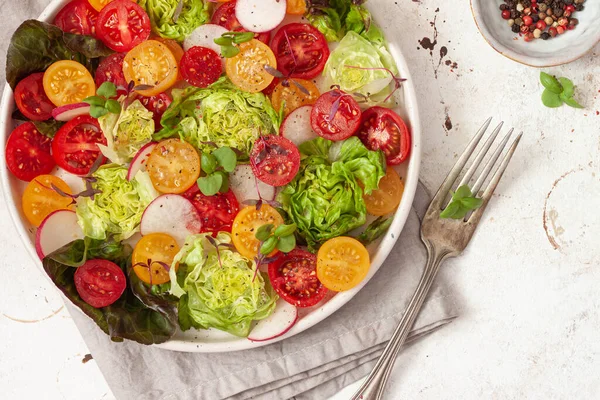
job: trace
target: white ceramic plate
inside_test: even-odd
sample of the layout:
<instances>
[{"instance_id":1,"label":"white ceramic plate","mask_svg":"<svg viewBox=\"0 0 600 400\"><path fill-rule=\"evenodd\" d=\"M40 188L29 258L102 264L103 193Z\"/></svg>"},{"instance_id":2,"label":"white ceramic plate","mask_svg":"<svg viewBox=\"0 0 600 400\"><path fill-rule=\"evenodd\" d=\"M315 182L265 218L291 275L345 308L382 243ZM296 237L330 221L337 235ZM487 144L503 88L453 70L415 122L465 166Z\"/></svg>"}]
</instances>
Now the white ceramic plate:
<instances>
[{"instance_id":1,"label":"white ceramic plate","mask_svg":"<svg viewBox=\"0 0 600 400\"><path fill-rule=\"evenodd\" d=\"M598 0L588 0L584 3L585 9L573 15L579 20L578 28L548 40L537 39L531 42L526 42L517 34L512 32L506 21L501 17L499 7L504 2L501 0L471 0L471 6L473 17L480 32L489 45L498 52L508 58L523 64L535 67L543 67L554 66L569 63L578 59L590 51L600 40L600 25L598 21L600 17L600 5Z\"/></svg>"},{"instance_id":2,"label":"white ceramic plate","mask_svg":"<svg viewBox=\"0 0 600 400\"><path fill-rule=\"evenodd\" d=\"M417 186L421 152L421 131L416 96L409 70L401 51L394 43L393 38L402 35L401 27L395 19L397 8L388 0L369 0L367 4L375 19L383 29L386 37L390 42L390 50L397 64L401 76L407 79L398 95L399 108L395 110L402 116L411 130L412 138L412 147L410 159L397 169L405 182L404 196L388 232L382 240L370 248L372 263L368 276L362 283L350 291L338 293L326 302L312 308L301 310L300 319L286 334L273 340L262 342L252 342L244 338L239 338L217 330L211 329L204 331L191 330L186 332L177 332L171 340L157 346L165 349L189 352L224 352L248 349L258 347L288 338L309 328L326 318L348 302L357 292L363 288L383 263L394 245L407 219ZM21 210L21 196L26 184L12 176L6 166L4 152L7 138L14 126L11 116L14 106L12 90L6 85L3 94L0 109L0 178L7 205L17 231L35 263L41 268L41 263L35 251L35 230L24 217ZM38 19L51 22L56 13L69 0L54 0L44 11Z\"/></svg>"}]
</instances>

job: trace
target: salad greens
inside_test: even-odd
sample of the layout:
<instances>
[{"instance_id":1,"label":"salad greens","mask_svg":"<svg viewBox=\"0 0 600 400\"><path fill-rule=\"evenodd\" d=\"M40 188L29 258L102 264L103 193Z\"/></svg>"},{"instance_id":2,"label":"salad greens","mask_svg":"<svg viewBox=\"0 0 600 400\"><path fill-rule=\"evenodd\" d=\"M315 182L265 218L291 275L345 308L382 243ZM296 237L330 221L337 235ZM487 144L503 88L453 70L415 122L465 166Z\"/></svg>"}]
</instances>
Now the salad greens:
<instances>
[{"instance_id":1,"label":"salad greens","mask_svg":"<svg viewBox=\"0 0 600 400\"><path fill-rule=\"evenodd\" d=\"M22 23L13 34L7 51L6 66L6 79L13 90L21 79L32 73L43 71L53 63L60 60L73 60L81 63L91 71L97 66L98 57L106 56L112 53L101 41L93 37L64 32L57 27L37 20L27 20Z\"/></svg>"},{"instance_id":2,"label":"salad greens","mask_svg":"<svg viewBox=\"0 0 600 400\"><path fill-rule=\"evenodd\" d=\"M372 222L368 226L357 238L362 244L367 245L373 242L383 235L388 229L391 225L393 221L393 218L379 217Z\"/></svg>"},{"instance_id":3,"label":"salad greens","mask_svg":"<svg viewBox=\"0 0 600 400\"><path fill-rule=\"evenodd\" d=\"M297 225L299 234L305 239L310 249L314 250L326 240L343 235L349 231L366 223L366 208L362 192L368 194L377 189L379 181L385 174L385 160L382 152L369 151L357 137L351 137L343 141L334 142L321 138L314 139L299 146L302 157L300 171L293 181L282 190L279 198L290 220Z\"/></svg>"},{"instance_id":4,"label":"salad greens","mask_svg":"<svg viewBox=\"0 0 600 400\"><path fill-rule=\"evenodd\" d=\"M229 174L235 170L237 163L237 155L230 147L220 147L211 153L202 153L201 158L201 167L207 176L200 177L197 181L198 186L202 193L207 196L212 196L219 192L226 193L229 189Z\"/></svg>"},{"instance_id":5,"label":"salad greens","mask_svg":"<svg viewBox=\"0 0 600 400\"><path fill-rule=\"evenodd\" d=\"M307 20L320 31L321 31L328 41L339 41L350 31L356 32L371 41L383 41L383 35L380 29L376 27L368 10L361 5L367 0L308 0L308 11Z\"/></svg>"},{"instance_id":6,"label":"salad greens","mask_svg":"<svg viewBox=\"0 0 600 400\"><path fill-rule=\"evenodd\" d=\"M150 288L140 281L132 271L130 263L132 250L130 246L116 242L109 242L88 239L77 240L61 248L43 259L43 268L56 285L71 302L78 307L96 323L113 341L118 342L128 339L144 344L162 343L170 339L176 330L177 316L175 312L176 298L166 295L156 295L151 293ZM76 267L83 264L82 260L100 258L112 261L121 267L128 278L128 285L122 296L114 303L109 306L101 308L95 308L83 301L77 291L74 281Z\"/></svg>"},{"instance_id":7,"label":"salad greens","mask_svg":"<svg viewBox=\"0 0 600 400\"><path fill-rule=\"evenodd\" d=\"M277 133L281 122L279 114L275 111L267 97L261 93L249 93L238 89L224 76L207 88L190 87L182 90L172 90L173 101L162 117L161 122L163 129L154 135L155 141L178 135L184 140L189 142L203 152L210 152L216 147L226 146L241 151L246 159L256 139L262 134Z\"/></svg>"},{"instance_id":8,"label":"salad greens","mask_svg":"<svg viewBox=\"0 0 600 400\"><path fill-rule=\"evenodd\" d=\"M214 239L208 234L191 235L174 259L173 266L177 263L187 266L187 274L183 280L181 286L178 282L174 267L170 268L171 282L171 292L180 298L178 308L180 325L183 331L192 327L206 329L212 327L220 329L240 337L248 337L252 321L263 319L269 316L274 309L277 298L267 278L257 271L256 263L231 250L231 237L229 233L221 232Z\"/></svg>"},{"instance_id":9,"label":"salad greens","mask_svg":"<svg viewBox=\"0 0 600 400\"><path fill-rule=\"evenodd\" d=\"M142 147L152 140L155 129L153 117L153 113L145 108L138 99L125 108L121 108L120 113L108 113L99 118L98 121L107 141L107 146L97 144L103 154L113 162L123 164L129 162Z\"/></svg>"},{"instance_id":10,"label":"salad greens","mask_svg":"<svg viewBox=\"0 0 600 400\"><path fill-rule=\"evenodd\" d=\"M141 171L136 174L132 181L127 181L127 168L116 164L110 164L101 167L91 175L94 180L92 188L101 192L90 198L82 198L77 204L76 210L79 224L86 236L94 239L103 240L110 236L119 241L129 238L139 229L139 224L143 213L147 205L158 195L151 182L147 172Z\"/></svg>"},{"instance_id":11,"label":"salad greens","mask_svg":"<svg viewBox=\"0 0 600 400\"><path fill-rule=\"evenodd\" d=\"M190 35L194 29L210 21L210 16L208 11L209 5L209 1L199 0L141 0L137 3L146 10L150 19L151 25L154 32L164 38L173 39L180 42Z\"/></svg>"},{"instance_id":12,"label":"salad greens","mask_svg":"<svg viewBox=\"0 0 600 400\"><path fill-rule=\"evenodd\" d=\"M369 41L353 31L349 31L340 42L338 47L331 53L324 70L334 84L347 93L358 93L367 97L382 92L387 89L397 71L395 64L390 54L383 43L377 44ZM392 72L391 75L386 69Z\"/></svg>"}]
</instances>

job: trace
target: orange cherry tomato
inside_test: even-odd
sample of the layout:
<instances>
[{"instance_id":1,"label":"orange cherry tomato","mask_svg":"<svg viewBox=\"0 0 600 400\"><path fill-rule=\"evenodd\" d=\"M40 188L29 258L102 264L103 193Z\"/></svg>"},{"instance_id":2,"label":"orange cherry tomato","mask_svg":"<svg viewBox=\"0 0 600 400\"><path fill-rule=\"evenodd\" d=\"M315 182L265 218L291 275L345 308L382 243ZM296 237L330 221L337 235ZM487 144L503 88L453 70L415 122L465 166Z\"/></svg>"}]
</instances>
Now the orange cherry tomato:
<instances>
[{"instance_id":1,"label":"orange cherry tomato","mask_svg":"<svg viewBox=\"0 0 600 400\"><path fill-rule=\"evenodd\" d=\"M150 38L165 45L171 52L175 58L178 66L184 54L184 50L179 44L178 42L172 39L163 38L159 36Z\"/></svg>"},{"instance_id":2,"label":"orange cherry tomato","mask_svg":"<svg viewBox=\"0 0 600 400\"><path fill-rule=\"evenodd\" d=\"M97 11L101 11L105 6L113 0L88 0L89 4Z\"/></svg>"},{"instance_id":3,"label":"orange cherry tomato","mask_svg":"<svg viewBox=\"0 0 600 400\"><path fill-rule=\"evenodd\" d=\"M345 291L353 288L359 284L366 276L370 267L370 258L367 249L356 239L349 237L337 237L329 240L322 245L317 254L317 277L322 284L329 289L335 291Z\"/></svg>"},{"instance_id":4,"label":"orange cherry tomato","mask_svg":"<svg viewBox=\"0 0 600 400\"><path fill-rule=\"evenodd\" d=\"M363 195L367 210L368 213L375 216L382 216L392 212L397 208L401 201L404 189L404 185L402 180L396 171L392 167L388 167L386 173L379 182L378 189L373 191L370 195Z\"/></svg>"},{"instance_id":5,"label":"orange cherry tomato","mask_svg":"<svg viewBox=\"0 0 600 400\"><path fill-rule=\"evenodd\" d=\"M148 284L162 284L170 281L169 271L162 265L165 264L170 268L174 258L180 249L175 239L169 235L162 233L155 233L144 236L136 245L132 257L132 261L133 269L139 279ZM175 264L176 271L179 264Z\"/></svg>"},{"instance_id":6,"label":"orange cherry tomato","mask_svg":"<svg viewBox=\"0 0 600 400\"><path fill-rule=\"evenodd\" d=\"M127 82L134 81L135 85L147 85L152 87L148 89L137 90L138 93L148 97L156 95L165 91L175 84L177 80L178 72L177 60L167 45L155 40L147 40L138 45L128 52L123 61L123 72Z\"/></svg>"},{"instance_id":7,"label":"orange cherry tomato","mask_svg":"<svg viewBox=\"0 0 600 400\"><path fill-rule=\"evenodd\" d=\"M45 72L43 78L43 83L44 91L46 95L54 105L60 106L82 102L87 97L95 95L96 89L94 79L88 70L81 64L75 61L67 60L61 60L50 65Z\"/></svg>"},{"instance_id":8,"label":"orange cherry tomato","mask_svg":"<svg viewBox=\"0 0 600 400\"><path fill-rule=\"evenodd\" d=\"M306 0L287 0L287 11L286 9L287 14L298 15L303 15L307 12Z\"/></svg>"},{"instance_id":9,"label":"orange cherry tomato","mask_svg":"<svg viewBox=\"0 0 600 400\"><path fill-rule=\"evenodd\" d=\"M316 86L312 81L301 79L290 79L287 87L280 82L273 91L271 99L272 100L272 104L276 111L280 111L282 104L284 107L284 115L286 116L293 111L301 106L314 104L320 96L320 92ZM308 93L308 94L302 89L298 85L302 86Z\"/></svg>"},{"instance_id":10,"label":"orange cherry tomato","mask_svg":"<svg viewBox=\"0 0 600 400\"><path fill-rule=\"evenodd\" d=\"M154 149L147 160L146 167L153 185L155 189L162 193L182 193L195 184L200 174L200 158L195 148L190 144L179 139L169 139L159 143Z\"/></svg>"},{"instance_id":11,"label":"orange cherry tomato","mask_svg":"<svg viewBox=\"0 0 600 400\"><path fill-rule=\"evenodd\" d=\"M257 229L266 224L273 224L275 228L284 223L283 219L277 210L267 204L263 204L258 211L255 206L249 206L244 208L239 212L234 220L232 227L232 240L234 245L239 253L248 258L252 259L258 254L260 242L255 236Z\"/></svg>"},{"instance_id":12,"label":"orange cherry tomato","mask_svg":"<svg viewBox=\"0 0 600 400\"><path fill-rule=\"evenodd\" d=\"M240 53L233 57L226 59L226 74L235 85L245 91L253 93L259 92L268 87L274 78L264 67L267 65L276 70L277 65L274 53L267 45L253 38L251 41L239 44Z\"/></svg>"},{"instance_id":13,"label":"orange cherry tomato","mask_svg":"<svg viewBox=\"0 0 600 400\"><path fill-rule=\"evenodd\" d=\"M27 186L22 197L22 204L24 215L31 224L38 227L47 216L53 212L62 209L72 209L72 198L61 195L51 187L54 185L67 194L72 194L70 187L61 179L52 175L40 175L33 179Z\"/></svg>"}]
</instances>

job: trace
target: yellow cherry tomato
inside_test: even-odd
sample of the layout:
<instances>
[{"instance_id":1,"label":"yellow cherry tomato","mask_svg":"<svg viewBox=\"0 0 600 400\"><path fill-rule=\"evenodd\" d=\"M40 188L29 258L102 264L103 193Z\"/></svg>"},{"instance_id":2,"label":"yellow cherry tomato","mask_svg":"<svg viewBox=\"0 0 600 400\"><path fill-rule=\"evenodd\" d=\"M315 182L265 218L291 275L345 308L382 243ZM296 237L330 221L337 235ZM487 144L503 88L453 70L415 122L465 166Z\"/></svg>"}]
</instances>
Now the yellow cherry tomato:
<instances>
[{"instance_id":1,"label":"yellow cherry tomato","mask_svg":"<svg viewBox=\"0 0 600 400\"><path fill-rule=\"evenodd\" d=\"M237 215L232 225L232 241L238 252L244 256L251 259L258 255L260 241L255 236L257 229L266 224L273 224L275 228L284 223L283 219L277 210L267 204L263 204L258 211L255 206L249 206L242 209Z\"/></svg>"},{"instance_id":2,"label":"yellow cherry tomato","mask_svg":"<svg viewBox=\"0 0 600 400\"><path fill-rule=\"evenodd\" d=\"M226 59L226 74L235 85L245 91L253 93L260 92L271 84L274 78L264 67L267 65L274 69L277 68L276 58L272 50L265 44L253 38L251 41L242 43L239 46L240 51L236 56Z\"/></svg>"},{"instance_id":3,"label":"yellow cherry tomato","mask_svg":"<svg viewBox=\"0 0 600 400\"><path fill-rule=\"evenodd\" d=\"M162 265L165 264L170 268L175 256L179 251L179 246L173 237L163 233L155 233L144 236L136 245L132 257L132 261L133 269L139 279L148 284L162 284L170 281L169 271ZM179 264L175 264L176 271Z\"/></svg>"},{"instance_id":4,"label":"yellow cherry tomato","mask_svg":"<svg viewBox=\"0 0 600 400\"><path fill-rule=\"evenodd\" d=\"M165 91L175 84L178 74L177 60L171 51L168 46L156 40L147 40L138 45L128 52L123 61L123 70L124 76L127 82L134 81L134 85L148 85L152 88L137 90L138 93L144 96L153 96L161 93Z\"/></svg>"},{"instance_id":5,"label":"yellow cherry tomato","mask_svg":"<svg viewBox=\"0 0 600 400\"><path fill-rule=\"evenodd\" d=\"M60 106L82 102L87 97L95 95L96 89L94 79L88 70L81 64L75 61L67 60L61 60L50 65L45 72L43 78L43 83L44 91L47 96L54 105Z\"/></svg>"},{"instance_id":6,"label":"yellow cherry tomato","mask_svg":"<svg viewBox=\"0 0 600 400\"><path fill-rule=\"evenodd\" d=\"M293 111L301 106L314 104L319 97L320 93L317 87L312 81L301 79L289 79L289 86L284 86L281 82L274 88L272 95L272 104L276 111L280 111L282 104L284 107L284 115L286 116ZM301 86L309 92L307 93L297 85Z\"/></svg>"},{"instance_id":7,"label":"yellow cherry tomato","mask_svg":"<svg viewBox=\"0 0 600 400\"><path fill-rule=\"evenodd\" d=\"M306 0L287 0L287 8L286 10L287 14L298 15L303 15L307 12Z\"/></svg>"},{"instance_id":8,"label":"yellow cherry tomato","mask_svg":"<svg viewBox=\"0 0 600 400\"><path fill-rule=\"evenodd\" d=\"M370 267L370 258L367 249L356 239L349 237L337 237L329 240L322 245L317 254L317 277L322 284L329 289L335 291L345 291L353 288L361 282L366 277Z\"/></svg>"},{"instance_id":9,"label":"yellow cherry tomato","mask_svg":"<svg viewBox=\"0 0 600 400\"><path fill-rule=\"evenodd\" d=\"M105 6L113 0L88 0L89 4L97 11L101 11L104 6Z\"/></svg>"},{"instance_id":10,"label":"yellow cherry tomato","mask_svg":"<svg viewBox=\"0 0 600 400\"><path fill-rule=\"evenodd\" d=\"M369 195L363 195L367 210L368 213L375 216L382 216L392 212L398 207L402 198L404 187L402 180L396 171L392 167L388 166L385 177L384 175L379 182L378 189L374 191Z\"/></svg>"},{"instance_id":11,"label":"yellow cherry tomato","mask_svg":"<svg viewBox=\"0 0 600 400\"><path fill-rule=\"evenodd\" d=\"M150 154L146 163L146 167L153 185L155 189L162 193L182 193L195 184L200 174L200 158L197 151L192 145L179 139L169 139L159 143Z\"/></svg>"},{"instance_id":12,"label":"yellow cherry tomato","mask_svg":"<svg viewBox=\"0 0 600 400\"><path fill-rule=\"evenodd\" d=\"M72 194L70 187L61 179L52 175L40 175L32 180L27 186L22 197L22 205L24 214L29 222L37 228L47 216L55 211L62 209L72 209L72 198L61 195L51 187L54 185L59 189L67 194Z\"/></svg>"}]
</instances>

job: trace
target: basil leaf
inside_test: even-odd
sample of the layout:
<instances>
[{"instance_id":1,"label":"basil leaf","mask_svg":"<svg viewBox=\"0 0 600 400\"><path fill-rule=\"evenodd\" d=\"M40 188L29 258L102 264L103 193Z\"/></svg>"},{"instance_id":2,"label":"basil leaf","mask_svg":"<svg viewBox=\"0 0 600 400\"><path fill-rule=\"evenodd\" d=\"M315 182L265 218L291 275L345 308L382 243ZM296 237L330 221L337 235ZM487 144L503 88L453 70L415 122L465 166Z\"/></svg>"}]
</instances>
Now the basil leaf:
<instances>
[{"instance_id":1,"label":"basil leaf","mask_svg":"<svg viewBox=\"0 0 600 400\"><path fill-rule=\"evenodd\" d=\"M214 39L214 43L220 46L231 46L233 42L232 38L224 36L219 37Z\"/></svg>"},{"instance_id":2,"label":"basil leaf","mask_svg":"<svg viewBox=\"0 0 600 400\"><path fill-rule=\"evenodd\" d=\"M393 221L393 218L387 218L379 217L371 223L357 238L360 242L364 244L365 246L373 242L383 235L388 229L391 225Z\"/></svg>"},{"instance_id":3,"label":"basil leaf","mask_svg":"<svg viewBox=\"0 0 600 400\"><path fill-rule=\"evenodd\" d=\"M274 235L278 237L283 237L291 235L295 232L297 228L297 224L291 224L289 225L281 225L276 228L274 232Z\"/></svg>"},{"instance_id":4,"label":"basil leaf","mask_svg":"<svg viewBox=\"0 0 600 400\"><path fill-rule=\"evenodd\" d=\"M468 197L472 196L472 195L471 191L467 184L462 186L460 186L452 196L453 201L454 200L459 200Z\"/></svg>"},{"instance_id":5,"label":"basil leaf","mask_svg":"<svg viewBox=\"0 0 600 400\"><path fill-rule=\"evenodd\" d=\"M288 236L284 236L280 238L277 244L277 249L282 252L284 253L288 253L293 250L296 246L296 242L295 237L294 235L290 235Z\"/></svg>"},{"instance_id":6,"label":"basil leaf","mask_svg":"<svg viewBox=\"0 0 600 400\"><path fill-rule=\"evenodd\" d=\"M103 107L105 105L106 101L105 99L99 96L91 96L86 98L82 101L92 106L101 106Z\"/></svg>"},{"instance_id":7,"label":"basil leaf","mask_svg":"<svg viewBox=\"0 0 600 400\"><path fill-rule=\"evenodd\" d=\"M207 174L212 174L215 170L217 166L217 160L212 154L208 153L202 153L201 156L201 167L203 171Z\"/></svg>"},{"instance_id":8,"label":"basil leaf","mask_svg":"<svg viewBox=\"0 0 600 400\"><path fill-rule=\"evenodd\" d=\"M233 38L233 42L237 44L241 44L242 43L247 42L253 39L255 35L253 32L235 32Z\"/></svg>"},{"instance_id":9,"label":"basil leaf","mask_svg":"<svg viewBox=\"0 0 600 400\"><path fill-rule=\"evenodd\" d=\"M564 103L571 107L576 108L583 109L584 107L571 97L567 98L566 95L564 98L562 94L560 95L560 99L564 101Z\"/></svg>"},{"instance_id":10,"label":"basil leaf","mask_svg":"<svg viewBox=\"0 0 600 400\"><path fill-rule=\"evenodd\" d=\"M474 197L468 197L460 200L461 205L468 210L474 210L480 207L483 203L483 199Z\"/></svg>"},{"instance_id":11,"label":"basil leaf","mask_svg":"<svg viewBox=\"0 0 600 400\"><path fill-rule=\"evenodd\" d=\"M98 96L101 96L105 98L105 99L109 99L117 95L117 92L115 84L111 82L107 81L103 83L102 83L96 92Z\"/></svg>"},{"instance_id":12,"label":"basil leaf","mask_svg":"<svg viewBox=\"0 0 600 400\"><path fill-rule=\"evenodd\" d=\"M92 105L90 108L90 115L95 118L99 118L107 114L108 112L108 110L102 106L100 106Z\"/></svg>"},{"instance_id":13,"label":"basil leaf","mask_svg":"<svg viewBox=\"0 0 600 400\"><path fill-rule=\"evenodd\" d=\"M204 177L200 177L197 182L199 188L204 195L209 196L216 195L214 194L218 193L223 183L223 178L221 174L215 173Z\"/></svg>"},{"instance_id":14,"label":"basil leaf","mask_svg":"<svg viewBox=\"0 0 600 400\"><path fill-rule=\"evenodd\" d=\"M563 95L567 98L573 97L574 93L575 87L573 83L570 79L562 77L558 79L563 89L561 96L563 96Z\"/></svg>"},{"instance_id":15,"label":"basil leaf","mask_svg":"<svg viewBox=\"0 0 600 400\"><path fill-rule=\"evenodd\" d=\"M121 110L121 106L119 102L115 100L111 99L108 99L105 104L105 108L111 113L116 114L120 114Z\"/></svg>"},{"instance_id":16,"label":"basil leaf","mask_svg":"<svg viewBox=\"0 0 600 400\"><path fill-rule=\"evenodd\" d=\"M440 218L451 218L458 219L463 218L466 213L461 207L461 203L456 201L452 201L440 214Z\"/></svg>"},{"instance_id":17,"label":"basil leaf","mask_svg":"<svg viewBox=\"0 0 600 400\"><path fill-rule=\"evenodd\" d=\"M260 226L257 230L255 235L256 239L263 242L267 240L271 235L274 225L272 224L267 224Z\"/></svg>"},{"instance_id":18,"label":"basil leaf","mask_svg":"<svg viewBox=\"0 0 600 400\"><path fill-rule=\"evenodd\" d=\"M239 55L240 51L238 47L232 46L222 46L221 48L221 52L224 58L230 58L235 57L238 53Z\"/></svg>"},{"instance_id":19,"label":"basil leaf","mask_svg":"<svg viewBox=\"0 0 600 400\"><path fill-rule=\"evenodd\" d=\"M553 108L560 107L563 103L563 99L557 94L547 89L545 89L542 95L542 102L546 107Z\"/></svg>"},{"instance_id":20,"label":"basil leaf","mask_svg":"<svg viewBox=\"0 0 600 400\"><path fill-rule=\"evenodd\" d=\"M555 76L550 75L544 72L540 72L540 81L543 86L552 93L559 94L563 91L563 89L561 85Z\"/></svg>"},{"instance_id":21,"label":"basil leaf","mask_svg":"<svg viewBox=\"0 0 600 400\"><path fill-rule=\"evenodd\" d=\"M235 152L230 148L226 146L219 148L211 153L226 172L233 172L236 166L237 162L237 156Z\"/></svg>"}]
</instances>

